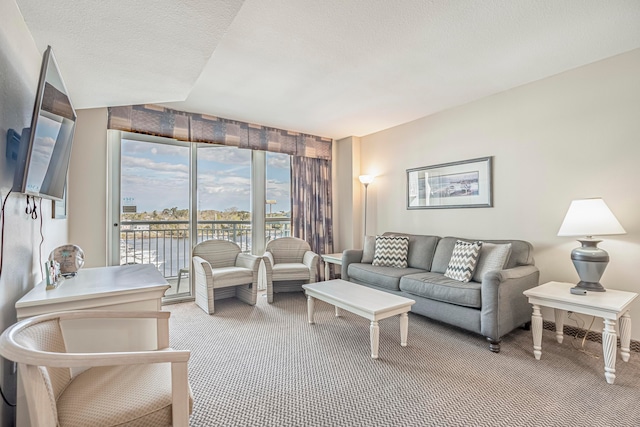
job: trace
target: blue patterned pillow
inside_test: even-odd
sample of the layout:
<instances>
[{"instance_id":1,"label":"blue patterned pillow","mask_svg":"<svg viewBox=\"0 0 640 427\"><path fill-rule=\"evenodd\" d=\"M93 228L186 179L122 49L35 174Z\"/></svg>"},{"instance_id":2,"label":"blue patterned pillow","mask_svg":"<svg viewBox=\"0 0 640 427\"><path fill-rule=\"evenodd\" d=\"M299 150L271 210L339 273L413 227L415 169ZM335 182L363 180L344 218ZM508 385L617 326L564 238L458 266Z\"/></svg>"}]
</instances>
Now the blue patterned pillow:
<instances>
[{"instance_id":1,"label":"blue patterned pillow","mask_svg":"<svg viewBox=\"0 0 640 427\"><path fill-rule=\"evenodd\" d=\"M470 282L476 267L482 245L482 242L478 241L474 242L467 242L458 240L454 247L453 252L444 276L462 282Z\"/></svg>"},{"instance_id":2,"label":"blue patterned pillow","mask_svg":"<svg viewBox=\"0 0 640 427\"><path fill-rule=\"evenodd\" d=\"M407 268L407 262L409 239L407 236L376 236L375 241L375 248L372 266L388 266L398 268Z\"/></svg>"}]
</instances>

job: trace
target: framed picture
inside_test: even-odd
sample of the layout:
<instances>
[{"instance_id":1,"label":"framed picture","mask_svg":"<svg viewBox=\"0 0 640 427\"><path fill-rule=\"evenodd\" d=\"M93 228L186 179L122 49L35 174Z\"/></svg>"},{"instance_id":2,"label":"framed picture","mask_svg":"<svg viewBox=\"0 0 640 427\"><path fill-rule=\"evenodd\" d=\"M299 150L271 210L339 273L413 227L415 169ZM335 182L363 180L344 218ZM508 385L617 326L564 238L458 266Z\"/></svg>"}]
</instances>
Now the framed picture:
<instances>
[{"instance_id":1,"label":"framed picture","mask_svg":"<svg viewBox=\"0 0 640 427\"><path fill-rule=\"evenodd\" d=\"M61 201L52 200L52 219L67 219L67 204L66 189L66 185L65 187L63 195L63 200Z\"/></svg>"},{"instance_id":2,"label":"framed picture","mask_svg":"<svg viewBox=\"0 0 640 427\"><path fill-rule=\"evenodd\" d=\"M436 165L417 168L407 170L407 209L458 208L492 207L492 157L480 158Z\"/></svg>"}]
</instances>

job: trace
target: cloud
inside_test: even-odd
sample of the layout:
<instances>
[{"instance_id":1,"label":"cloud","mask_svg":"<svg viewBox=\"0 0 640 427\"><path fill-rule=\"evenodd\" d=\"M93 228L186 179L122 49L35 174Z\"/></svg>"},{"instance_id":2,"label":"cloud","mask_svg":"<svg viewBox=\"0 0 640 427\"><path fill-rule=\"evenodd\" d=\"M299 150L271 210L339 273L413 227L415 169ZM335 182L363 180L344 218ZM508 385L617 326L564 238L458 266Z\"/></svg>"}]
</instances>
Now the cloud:
<instances>
[{"instance_id":1,"label":"cloud","mask_svg":"<svg viewBox=\"0 0 640 427\"><path fill-rule=\"evenodd\" d=\"M274 153L267 153L267 163L268 167L280 169L290 169L290 156L286 154Z\"/></svg>"}]
</instances>

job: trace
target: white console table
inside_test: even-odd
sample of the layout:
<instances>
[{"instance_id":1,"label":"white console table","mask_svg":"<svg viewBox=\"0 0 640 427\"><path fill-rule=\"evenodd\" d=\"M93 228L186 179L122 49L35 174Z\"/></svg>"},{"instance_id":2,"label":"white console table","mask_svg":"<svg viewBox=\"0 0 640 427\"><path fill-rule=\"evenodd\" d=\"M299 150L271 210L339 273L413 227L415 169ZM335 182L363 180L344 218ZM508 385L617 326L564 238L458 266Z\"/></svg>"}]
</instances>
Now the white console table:
<instances>
[{"instance_id":1,"label":"white console table","mask_svg":"<svg viewBox=\"0 0 640 427\"><path fill-rule=\"evenodd\" d=\"M75 277L63 280L55 289L45 291L46 283L42 282L38 284L15 304L18 320L42 314L61 311L90 309L97 310L160 311L162 298L170 286L155 266L148 264L116 266L80 269ZM93 319L89 321L60 323L68 350L74 352L90 352L112 350L141 350L155 348L157 341L156 321L152 319L145 319L133 321L122 319L106 322L99 319ZM18 380L17 426L29 426L28 413L22 387Z\"/></svg>"}]
</instances>

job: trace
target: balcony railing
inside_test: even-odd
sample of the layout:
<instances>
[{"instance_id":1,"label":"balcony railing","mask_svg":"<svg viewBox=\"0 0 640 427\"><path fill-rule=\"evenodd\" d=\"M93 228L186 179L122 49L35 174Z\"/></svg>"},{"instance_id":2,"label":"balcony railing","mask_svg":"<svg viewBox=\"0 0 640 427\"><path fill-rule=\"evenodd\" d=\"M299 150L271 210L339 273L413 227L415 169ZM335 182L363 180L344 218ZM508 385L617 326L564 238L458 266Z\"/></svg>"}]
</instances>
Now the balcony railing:
<instances>
[{"instance_id":1,"label":"balcony railing","mask_svg":"<svg viewBox=\"0 0 640 427\"><path fill-rule=\"evenodd\" d=\"M191 258L191 252L188 221L121 221L120 236L120 264L136 263L155 264L167 279L177 277L181 269L188 268ZM237 243L243 252L251 252L251 221L199 221L197 228L197 242L214 239L229 240ZM265 234L267 240L291 235L290 218L266 218L266 227Z\"/></svg>"}]
</instances>

